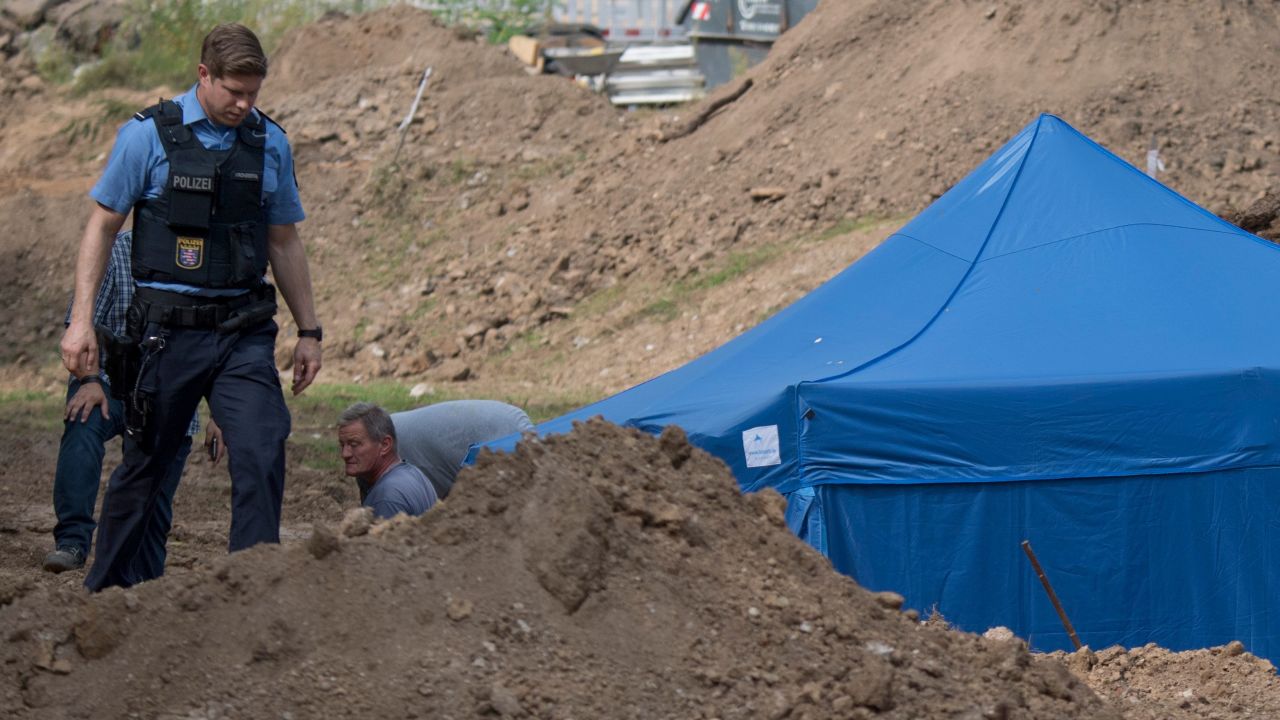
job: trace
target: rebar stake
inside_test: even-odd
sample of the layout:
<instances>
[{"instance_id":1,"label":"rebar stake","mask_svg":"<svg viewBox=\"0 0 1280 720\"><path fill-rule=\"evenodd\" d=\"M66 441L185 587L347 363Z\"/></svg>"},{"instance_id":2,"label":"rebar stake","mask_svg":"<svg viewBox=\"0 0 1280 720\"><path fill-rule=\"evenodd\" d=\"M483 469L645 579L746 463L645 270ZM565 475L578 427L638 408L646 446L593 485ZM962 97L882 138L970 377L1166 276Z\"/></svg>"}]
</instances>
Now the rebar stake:
<instances>
[{"instance_id":1,"label":"rebar stake","mask_svg":"<svg viewBox=\"0 0 1280 720\"><path fill-rule=\"evenodd\" d=\"M1081 649L1082 645L1058 598L1032 549L1028 540L1021 541L1021 546L1031 563L1060 619L1076 650Z\"/></svg>"}]
</instances>

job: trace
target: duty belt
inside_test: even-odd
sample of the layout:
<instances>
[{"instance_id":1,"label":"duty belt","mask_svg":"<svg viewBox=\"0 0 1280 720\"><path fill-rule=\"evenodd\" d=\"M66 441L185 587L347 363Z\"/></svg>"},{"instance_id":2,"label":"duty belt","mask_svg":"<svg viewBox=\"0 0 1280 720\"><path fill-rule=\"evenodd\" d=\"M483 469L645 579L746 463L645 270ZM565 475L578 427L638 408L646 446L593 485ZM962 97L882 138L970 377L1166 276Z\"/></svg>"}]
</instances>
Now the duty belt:
<instances>
[{"instance_id":1,"label":"duty belt","mask_svg":"<svg viewBox=\"0 0 1280 720\"><path fill-rule=\"evenodd\" d=\"M170 327L193 328L217 328L244 309L253 304L275 304L275 291L273 285L265 284L243 294L224 298L188 295L139 286L135 292L135 298L140 301L144 321Z\"/></svg>"}]
</instances>

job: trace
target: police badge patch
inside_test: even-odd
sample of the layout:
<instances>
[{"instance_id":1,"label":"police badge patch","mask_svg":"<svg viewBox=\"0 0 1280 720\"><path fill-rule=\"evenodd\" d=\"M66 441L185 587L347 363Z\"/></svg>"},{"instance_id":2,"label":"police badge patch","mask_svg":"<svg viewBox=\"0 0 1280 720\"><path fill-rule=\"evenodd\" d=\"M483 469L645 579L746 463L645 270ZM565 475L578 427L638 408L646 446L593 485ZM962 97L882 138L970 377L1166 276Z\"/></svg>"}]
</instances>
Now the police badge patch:
<instances>
[{"instance_id":1,"label":"police badge patch","mask_svg":"<svg viewBox=\"0 0 1280 720\"><path fill-rule=\"evenodd\" d=\"M177 240L176 253L176 266L186 270L194 270L200 268L203 263L204 240L200 238L186 237L179 236Z\"/></svg>"}]
</instances>

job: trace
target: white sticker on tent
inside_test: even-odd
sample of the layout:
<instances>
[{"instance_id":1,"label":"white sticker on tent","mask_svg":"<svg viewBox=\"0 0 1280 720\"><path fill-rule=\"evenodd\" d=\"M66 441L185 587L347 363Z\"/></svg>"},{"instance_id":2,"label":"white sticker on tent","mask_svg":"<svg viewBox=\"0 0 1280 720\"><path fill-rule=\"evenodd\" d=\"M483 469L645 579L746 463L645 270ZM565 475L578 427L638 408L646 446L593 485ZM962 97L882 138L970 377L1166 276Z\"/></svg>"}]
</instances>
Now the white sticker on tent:
<instances>
[{"instance_id":1,"label":"white sticker on tent","mask_svg":"<svg viewBox=\"0 0 1280 720\"><path fill-rule=\"evenodd\" d=\"M777 424L752 428L743 432L743 441L745 458L747 467L761 467L781 464Z\"/></svg>"}]
</instances>

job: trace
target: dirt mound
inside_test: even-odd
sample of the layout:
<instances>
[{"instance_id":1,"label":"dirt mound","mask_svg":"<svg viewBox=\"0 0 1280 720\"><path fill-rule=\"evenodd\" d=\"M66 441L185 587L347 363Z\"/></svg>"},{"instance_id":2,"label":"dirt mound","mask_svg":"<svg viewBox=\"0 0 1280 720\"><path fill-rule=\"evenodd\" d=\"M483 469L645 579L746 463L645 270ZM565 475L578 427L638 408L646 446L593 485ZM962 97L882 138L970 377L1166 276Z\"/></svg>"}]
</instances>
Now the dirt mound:
<instances>
[{"instance_id":1,"label":"dirt mound","mask_svg":"<svg viewBox=\"0 0 1280 720\"><path fill-rule=\"evenodd\" d=\"M690 446L677 430L658 438L593 420L566 437L525 444L513 455L487 457L463 476L449 501L423 518L334 533L321 529L304 545L258 548L232 556L210 571L88 597L68 591L29 595L0 610L6 635L0 705L7 717L94 716L252 717L329 716L461 717L477 714L542 717L1056 717L1117 717L1060 663L1036 660L1019 641L993 641L911 621L830 568L823 559L786 530L776 494L742 496L724 465Z\"/></svg>"},{"instance_id":2,"label":"dirt mound","mask_svg":"<svg viewBox=\"0 0 1280 720\"><path fill-rule=\"evenodd\" d=\"M1250 5L1211 6L1189 0L1157 4L1080 1L1052 5L858 2L824 3L781 41L756 75L757 88L707 129L743 137L792 137L789 145L752 154L751 164L798 168L836 167L853 185L841 196L861 199L867 209L913 210L951 184L1042 111L1058 114L1130 161L1141 165L1153 136L1169 166L1161 179L1203 205L1248 204L1276 177L1280 114L1265 81L1280 65L1280 9Z\"/></svg>"},{"instance_id":3,"label":"dirt mound","mask_svg":"<svg viewBox=\"0 0 1280 720\"><path fill-rule=\"evenodd\" d=\"M1035 5L1007 2L977 6L931 0L905 3L866 0L858 2L824 2L781 39L765 62L747 75L753 87L695 131L633 162L651 168L646 183L605 202L627 221L622 226L666 231L664 220L678 210L700 222L673 226L679 248L698 244L699 235L732 229L731 242L834 222L844 215L915 213L937 197L1042 111L1056 113L1131 162L1143 165L1153 137L1168 167L1160 180L1216 212L1248 205L1275 183L1280 165L1280 108L1267 79L1280 71L1280 8L1255 4L1216 6L1185 0L1169 3L1073 2ZM777 202L751 202L748 189L771 185L784 192ZM686 119L669 118L654 136L677 135ZM640 200L659 187L663 197L651 207ZM695 210L702 205L715 206L715 218ZM667 253L669 262L682 263L681 253ZM710 102L736 91L728 86Z\"/></svg>"},{"instance_id":4,"label":"dirt mound","mask_svg":"<svg viewBox=\"0 0 1280 720\"><path fill-rule=\"evenodd\" d=\"M915 213L1041 111L1056 112L1131 161L1141 161L1153 133L1169 168L1162 180L1216 211L1248 206L1276 176L1278 113L1270 86L1280 45L1274 4L1066 2L1048 6L828 0L780 41L771 59L708 101L742 95L712 114L709 104L663 113L623 113L561 78L527 76L505 52L449 31L423 12L399 7L360 17L331 16L290 36L275 55L261 105L290 130L309 219L303 227L327 338L325 382L384 376L449 380L490 372L515 386L595 393L640 381L718 344L830 275L876 241L853 220ZM35 569L52 525L48 502L56 433L25 438L16 423L6 446L16 463L0 533L23 543L0 567L0 628L6 640L0 708L16 717L89 716L524 715L539 717L1109 717L1277 716L1275 672L1226 648L1178 654L1151 648L1065 658L1116 710L1105 708L1056 663L1027 655L1020 644L981 639L911 622L838 575L781 527L775 498L743 498L723 469L673 436L660 441L600 425L481 464L463 490L426 518L347 533L308 530L354 503L350 484L334 472L301 465L293 442L285 544L225 557L226 477L196 462L179 495L168 579L86 599L70 574L53 579ZM58 389L63 373L22 370L55 366L57 334L87 200L115 124L105 114L153 102L155 93L115 93L76 99L44 86L26 68L0 79L0 98L41 99L40 114L0 108L0 213L10 229L1 281L12 317L0 330L0 377L8 387ZM402 146L396 130L429 63L436 74Z\"/></svg>"},{"instance_id":5,"label":"dirt mound","mask_svg":"<svg viewBox=\"0 0 1280 720\"><path fill-rule=\"evenodd\" d=\"M1234 642L1218 648L1175 653L1153 645L1129 650L1116 646L1094 653L1085 648L1072 654L1052 653L1051 657L1062 660L1101 696L1123 711L1127 720L1227 720L1231 718L1280 718L1280 682L1271 663L1244 652L1242 643Z\"/></svg>"}]
</instances>

